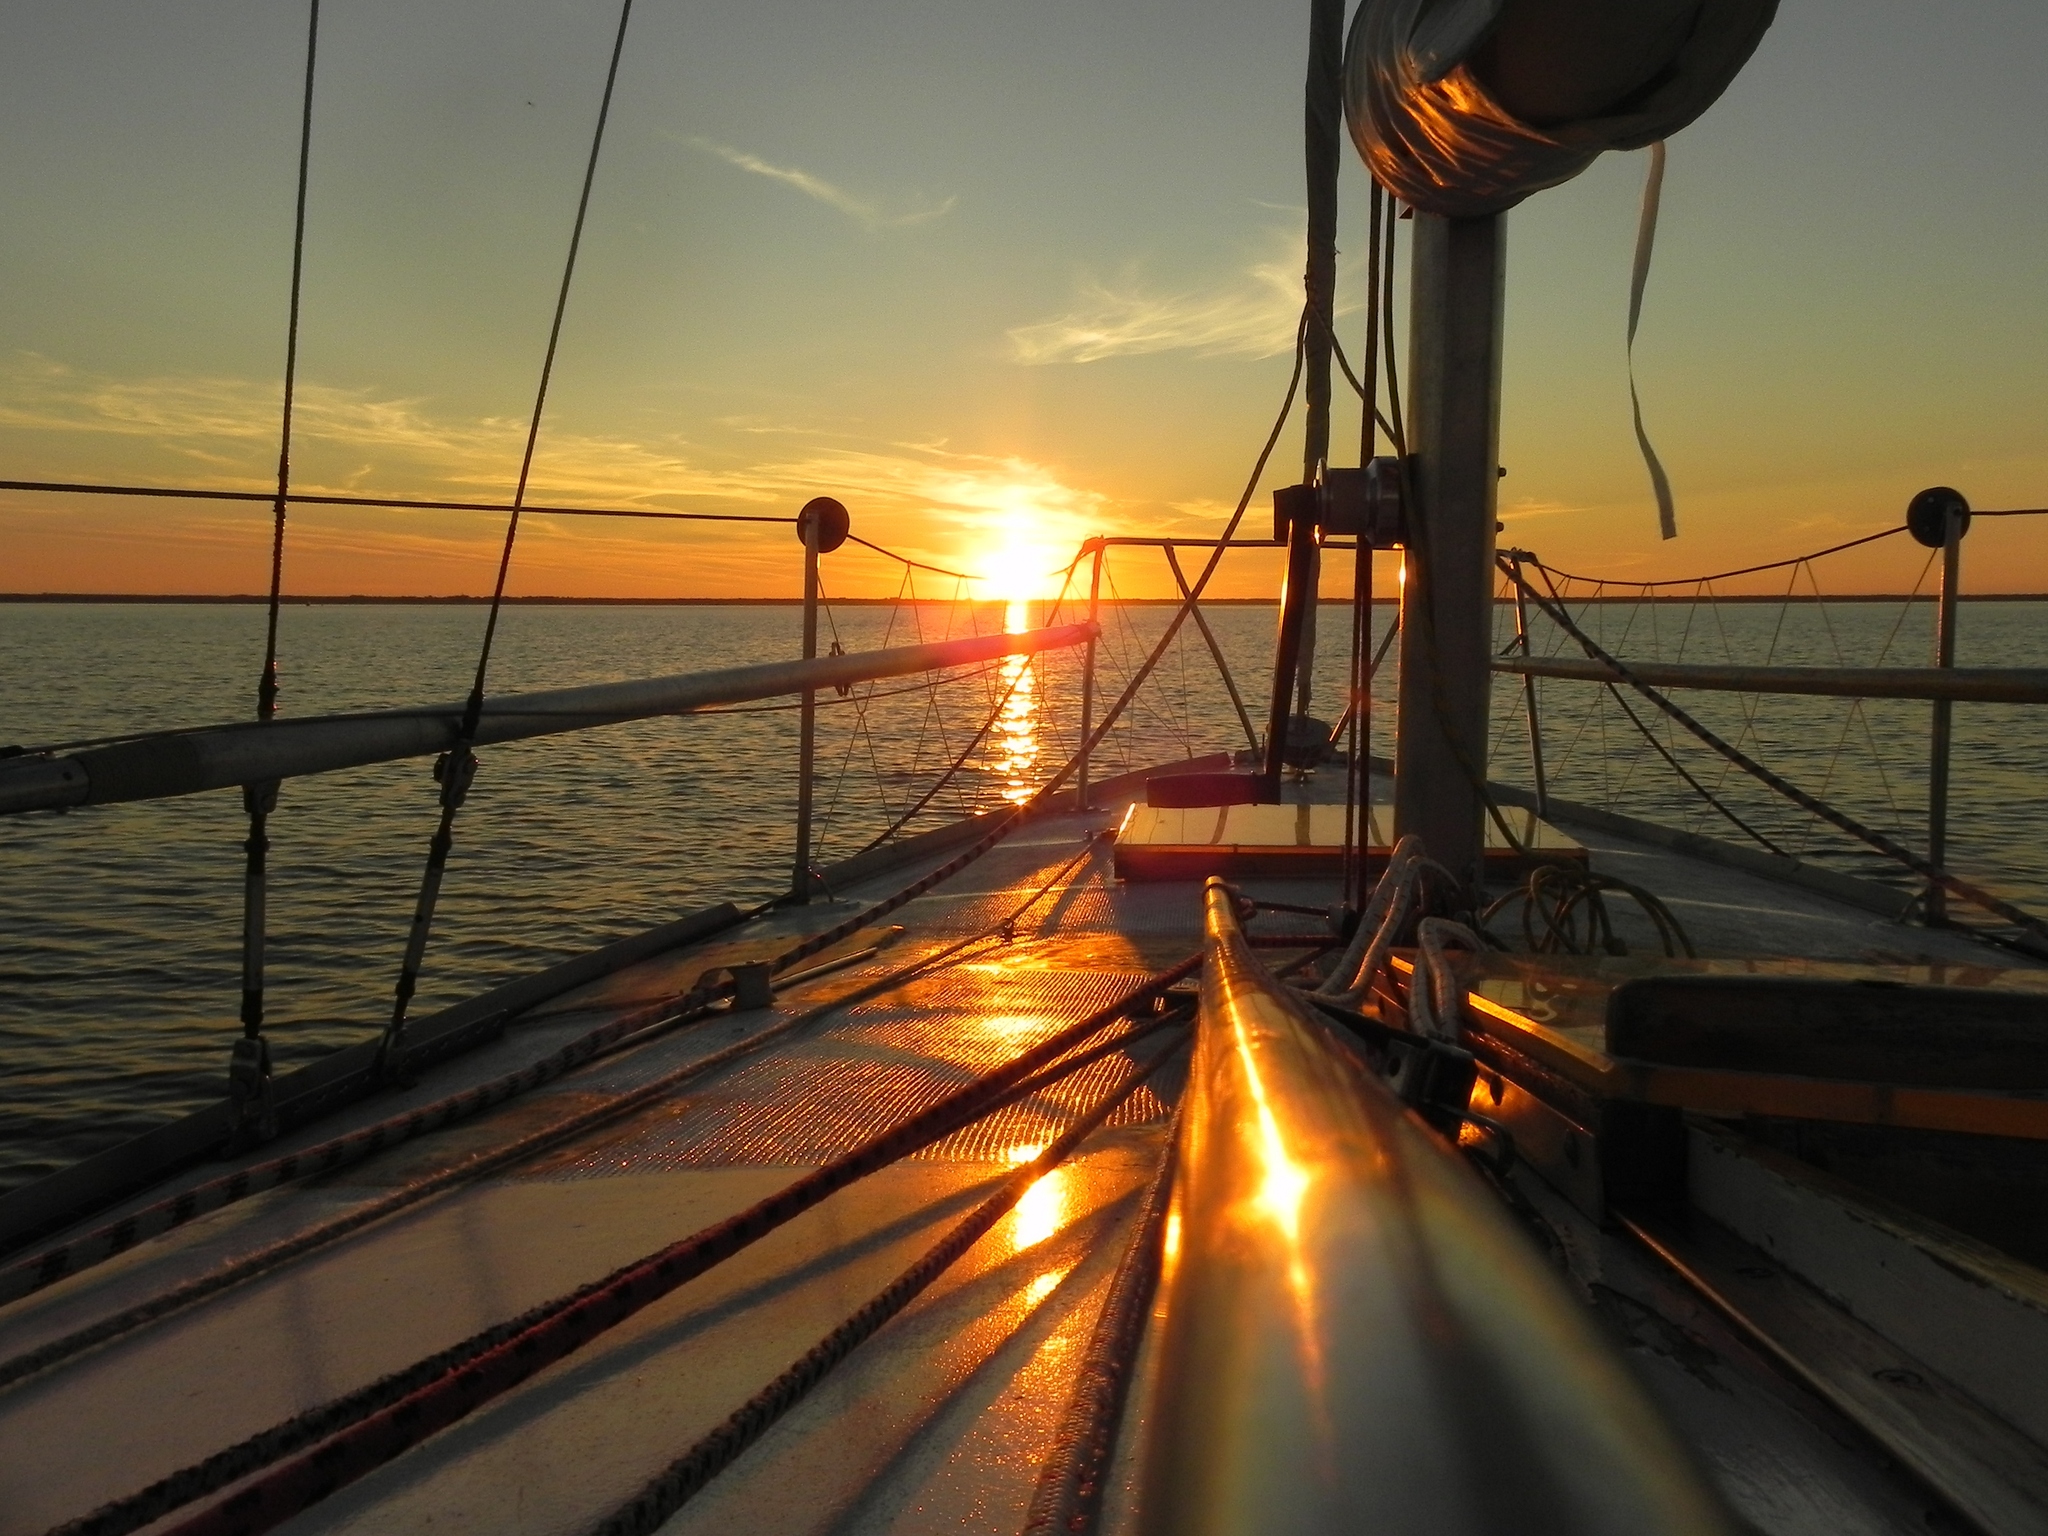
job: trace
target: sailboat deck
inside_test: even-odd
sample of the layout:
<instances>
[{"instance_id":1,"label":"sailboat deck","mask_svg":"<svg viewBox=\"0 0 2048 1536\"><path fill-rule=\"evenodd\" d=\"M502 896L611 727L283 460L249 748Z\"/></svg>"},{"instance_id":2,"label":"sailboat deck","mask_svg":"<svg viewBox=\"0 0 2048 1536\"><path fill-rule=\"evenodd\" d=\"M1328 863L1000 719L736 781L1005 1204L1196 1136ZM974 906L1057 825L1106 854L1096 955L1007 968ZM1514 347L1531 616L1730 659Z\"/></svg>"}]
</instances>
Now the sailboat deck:
<instances>
[{"instance_id":1,"label":"sailboat deck","mask_svg":"<svg viewBox=\"0 0 2048 1536\"><path fill-rule=\"evenodd\" d=\"M954 878L887 917L905 931L870 958L780 993L774 1009L714 1016L611 1054L476 1119L398 1147L337 1174L245 1200L0 1310L0 1357L11 1358L244 1254L840 998L1011 913L1084 847L1093 850L999 941L911 984L851 1003L651 1105L454 1189L0 1392L0 1536L32 1536L633 1260L758 1200L1201 947L1199 885L1118 883L1103 836L1123 815L1118 806L1036 818ZM856 1183L426 1443L297 1517L292 1531L573 1531L589 1527L867 1299L1074 1117L1130 1059L1122 1052ZM1180 1080L1177 1061L1144 1086L1063 1166L664 1528L677 1531L904 1532L1019 1530L1090 1330L1162 1144ZM1592 861L1659 890L1706 954L1780 953L1983 967L1997 958L1966 936L1899 927L1837 901L1587 830ZM915 866L618 972L529 1012L497 1042L262 1150L267 1158L483 1081L653 999L682 992L705 968L767 955L907 883ZM1897 1483L1811 1429L1776 1429L1812 1453L1785 1457L1777 1477L1810 1513L1770 1529L1911 1529ZM1704 1373L1679 1371L1639 1337L1633 1352L1658 1395L1684 1421L1726 1411ZM1133 1431L1146 1414L1141 1378L1112 1482L1106 1529L1127 1529L1134 1494ZM1250 882L1251 894L1309 907L1335 899L1327 882ZM1761 1442L1722 1427L1719 1443L1757 1479ZM215 1163L158 1186L134 1206L222 1174ZM1314 919L1273 914L1255 928L1300 934ZM845 940L843 954L888 937L879 928Z\"/></svg>"}]
</instances>

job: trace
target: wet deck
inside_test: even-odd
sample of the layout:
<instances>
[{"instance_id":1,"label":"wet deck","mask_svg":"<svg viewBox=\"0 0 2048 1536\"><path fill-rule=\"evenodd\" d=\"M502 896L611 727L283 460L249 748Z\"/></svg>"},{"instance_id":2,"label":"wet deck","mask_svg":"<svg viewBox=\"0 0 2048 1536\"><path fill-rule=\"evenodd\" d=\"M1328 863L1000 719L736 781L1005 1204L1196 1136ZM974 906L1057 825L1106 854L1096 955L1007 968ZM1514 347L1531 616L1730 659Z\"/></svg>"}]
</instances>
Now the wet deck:
<instances>
[{"instance_id":1,"label":"wet deck","mask_svg":"<svg viewBox=\"0 0 2048 1536\"><path fill-rule=\"evenodd\" d=\"M908 985L844 1006L661 1102L433 1199L0 1393L0 1536L31 1536L609 1271L749 1204L1200 948L1199 885L1117 883L1102 834L1120 807L1034 819L949 882L886 917L906 930L875 957L779 994L773 1010L713 1017L612 1054L488 1114L320 1179L249 1199L0 1311L0 1358L9 1358L401 1185L813 1010L1005 917L1091 841L1095 851L1000 941ZM847 1189L475 1414L293 1521L291 1531L576 1531L589 1527L906 1266L952 1221L1063 1128L1120 1068L1116 1056ZM677 1531L1017 1531L1072 1384L1072 1371L1160 1150L1178 1081L1171 1068L1123 1105L1112 1122L665 1528ZM1737 1502L1770 1530L1924 1530L1897 1481L1809 1425L1756 1431L1796 1413L1766 1393L1739 1433L1721 1396L1762 1389L1721 1381L1644 1325L1621 1330L1650 1383L1729 1477L1762 1492ZM1906 928L1839 901L1577 827L1599 868L1652 887L1678 912L1703 954L1786 953L1867 963L2007 963L1965 936ZM907 883L914 866L613 975L531 1011L494 1044L263 1151L269 1158L507 1071L649 1000L680 993L708 967L772 954ZM1129 1523L1132 1430L1144 1417L1142 1386L1127 1421L1107 1528ZM1323 906L1334 893L1316 882L1252 882L1267 899ZM1769 1432L1806 1447L1767 1469ZM1804 1488L1785 1519L1765 1519L1783 1486ZM222 1173L216 1163L150 1193L152 1199ZM1312 919L1267 917L1260 926L1297 932ZM1616 1297L1653 1284L1617 1278Z\"/></svg>"}]
</instances>

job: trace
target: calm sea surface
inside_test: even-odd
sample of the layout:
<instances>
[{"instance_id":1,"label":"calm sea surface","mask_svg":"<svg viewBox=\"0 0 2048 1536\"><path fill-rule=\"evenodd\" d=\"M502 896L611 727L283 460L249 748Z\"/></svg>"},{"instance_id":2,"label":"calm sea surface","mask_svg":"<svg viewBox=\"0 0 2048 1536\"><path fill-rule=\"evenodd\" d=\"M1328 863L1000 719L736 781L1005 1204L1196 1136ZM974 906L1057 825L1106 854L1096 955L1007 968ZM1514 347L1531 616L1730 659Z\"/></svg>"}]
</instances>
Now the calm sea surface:
<instances>
[{"instance_id":1,"label":"calm sea surface","mask_svg":"<svg viewBox=\"0 0 2048 1536\"><path fill-rule=\"evenodd\" d=\"M227 793L0 820L0 1188L20 1183L221 1095L239 998L240 798ZM762 899L789 880L796 716L774 709L643 723L489 749L463 817L417 1011L423 1013L601 942L722 898ZM269 993L274 1051L285 1069L369 1035L382 1024L437 802L427 763L413 761L287 783L273 824ZM263 610L250 605L0 605L0 743L33 747L112 733L246 718L261 649ZM1018 676L1012 662L927 690L906 679L833 700L821 711L818 863L849 856L888 825L955 759ZM745 664L795 655L800 615L790 607L518 606L502 620L492 688L514 691ZM1687 707L1791 779L1918 847L1924 831L1928 705L1687 694ZM478 607L292 605L282 626L287 714L458 699L466 688L483 617ZM1621 654L1644 659L1914 665L1929 655L1929 606L1839 605L1592 606L1584 621ZM2024 903L2048 909L2048 714L2024 707L1959 706L1951 854L1956 867ZM1553 792L1739 841L1741 834L1680 782L1602 689L1552 681L1539 698ZM1078 712L1078 656L1036 661L961 775L912 828L1019 797L1069 756ZM1246 745L1243 731L1192 626L1101 755L1098 773ZM1742 817L1788 850L1908 887L1887 865L1658 726L1659 739ZM998 605L837 609L834 634L850 650L1004 627ZM1961 664L2048 666L2048 604L1966 604ZM1217 607L1208 613L1256 717L1274 620L1270 607ZM1109 608L1100 660L1111 697L1166 623L1166 609ZM1528 744L1519 686L1496 683L1494 774L1527 784ZM1346 610L1324 607L1318 712L1335 715ZM1373 750L1391 751L1391 713L1382 711ZM1560 635L1538 631L1537 651L1562 651ZM1391 664L1374 691L1391 699Z\"/></svg>"}]
</instances>

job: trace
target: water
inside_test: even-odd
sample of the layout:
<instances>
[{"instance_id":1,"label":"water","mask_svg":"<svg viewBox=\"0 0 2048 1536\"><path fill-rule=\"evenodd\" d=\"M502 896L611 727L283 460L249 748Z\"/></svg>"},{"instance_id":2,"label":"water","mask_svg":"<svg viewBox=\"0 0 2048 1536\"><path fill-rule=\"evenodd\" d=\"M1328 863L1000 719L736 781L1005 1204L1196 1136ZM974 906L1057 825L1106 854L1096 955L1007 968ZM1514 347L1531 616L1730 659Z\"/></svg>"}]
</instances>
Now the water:
<instances>
[{"instance_id":1,"label":"water","mask_svg":"<svg viewBox=\"0 0 2048 1536\"><path fill-rule=\"evenodd\" d=\"M0 1059L6 1073L0 1188L50 1170L220 1096L239 1001L240 797L227 793L0 821ZM789 881L796 714L776 709L637 724L490 749L463 815L417 1010L423 1013L606 940L720 899L760 900ZM353 770L287 784L274 820L268 981L274 1054L287 1070L381 1028L437 802L425 762ZM1008 693L1002 717L912 829L1019 798L1072 753L1078 716L1079 653L997 665L932 694L909 679L865 689L820 711L820 864L852 854L911 804ZM38 743L247 717L262 638L263 610L249 605L0 605L0 742ZM504 616L491 685L513 691L759 662L795 654L800 616L789 607L518 606ZM1917 846L1923 822L1927 705L1688 694L1686 704L1772 766ZM460 698L467 686L483 614L474 606L291 606L284 615L284 710L301 713ZM2024 902L2048 907L2048 811L2034 785L2048 735L2041 712L2007 706L1959 706L1952 838L1958 867ZM1601 689L1552 681L1540 693L1553 792L1740 840L1659 762ZM1848 605L1699 609L1684 658L1867 663L1925 659L1930 609ZM1198 635L1190 627L1098 756L1097 775L1246 744ZM828 632L851 650L997 628L1027 616L965 604L837 609ZM1857 872L1897 879L1884 863L1732 774L1719 787L1743 819L1786 846ZM2048 666L2043 604L1968 604L1961 663ZM1257 720L1275 621L1270 606L1215 606L1208 615ZM1592 607L1585 621L1625 655L1677 659L1686 610ZM1165 608L1115 606L1105 611L1102 695L1112 698L1168 620ZM1494 774L1529 782L1519 687L1496 685ZM1344 610L1326 606L1317 696L1338 697ZM1710 787L1723 777L1716 762L1677 736L1671 748ZM1381 707L1373 747L1391 751L1391 712ZM1392 658L1374 693L1391 701Z\"/></svg>"}]
</instances>

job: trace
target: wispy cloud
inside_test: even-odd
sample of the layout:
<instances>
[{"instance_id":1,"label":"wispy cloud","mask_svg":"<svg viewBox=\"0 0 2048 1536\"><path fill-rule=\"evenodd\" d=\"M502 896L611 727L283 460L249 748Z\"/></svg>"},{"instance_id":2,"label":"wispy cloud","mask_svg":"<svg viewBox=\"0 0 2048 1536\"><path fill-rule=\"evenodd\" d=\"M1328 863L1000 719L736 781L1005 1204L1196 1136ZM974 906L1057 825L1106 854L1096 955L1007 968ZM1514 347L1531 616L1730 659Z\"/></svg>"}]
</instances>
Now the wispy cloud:
<instances>
[{"instance_id":1,"label":"wispy cloud","mask_svg":"<svg viewBox=\"0 0 2048 1536\"><path fill-rule=\"evenodd\" d=\"M552 429L543 433L532 500L586 505L787 511L824 492L846 498L866 532L911 556L969 569L999 546L1065 556L1086 535L1101 531L1111 508L1104 495L1067 483L1055 469L1020 458L958 452L939 442L850 443L846 432L745 417L726 424L733 437L718 452ZM233 490L260 490L272 483L277 425L277 385L208 375L119 380L75 370L41 356L19 354L0 363L0 429L47 435L45 443L89 436L134 444L135 477L155 482L198 481ZM524 424L507 418L451 419L434 414L427 403L301 382L295 418L296 485L305 492L366 492L472 499L501 498L517 465ZM628 573L627 551L661 535L656 524L616 530L578 524L578 548L606 551ZM373 533L327 534L337 554L399 548L382 527ZM468 548L468 540L423 528L412 533L423 556ZM197 536L247 532L233 519L197 514L183 520ZM87 453L104 466L110 448L95 446Z\"/></svg>"},{"instance_id":2,"label":"wispy cloud","mask_svg":"<svg viewBox=\"0 0 2048 1536\"><path fill-rule=\"evenodd\" d=\"M117 379L86 373L36 355L19 353L0 367L0 428L133 439L207 467L206 480L229 489L262 488L273 475L278 416L277 384L229 377L186 375ZM371 392L302 382L296 394L294 437L299 488L310 491L359 489L364 479L440 488L444 493L481 499L504 495L515 472L525 423L509 418L454 419L436 416L419 399L375 397ZM618 437L553 430L543 432L536 485L555 498L638 503L656 497L718 497L735 500L764 500L765 492L741 479L702 467L675 451Z\"/></svg>"},{"instance_id":3,"label":"wispy cloud","mask_svg":"<svg viewBox=\"0 0 2048 1536\"><path fill-rule=\"evenodd\" d=\"M1299 253L1253 263L1228 284L1165 294L1151 290L1135 270L1113 283L1092 279L1082 282L1078 306L1062 316L1008 330L1013 359L1026 364L1087 363L1114 357L1186 350L1199 356L1259 358L1288 352L1292 347L1303 304Z\"/></svg>"},{"instance_id":4,"label":"wispy cloud","mask_svg":"<svg viewBox=\"0 0 2048 1536\"><path fill-rule=\"evenodd\" d=\"M748 152L702 137L691 137L687 143L749 173L780 182L848 216L870 232L924 224L945 216L957 204L957 197L948 197L941 202L901 212L891 212L874 202L860 197L799 168L778 166Z\"/></svg>"}]
</instances>

